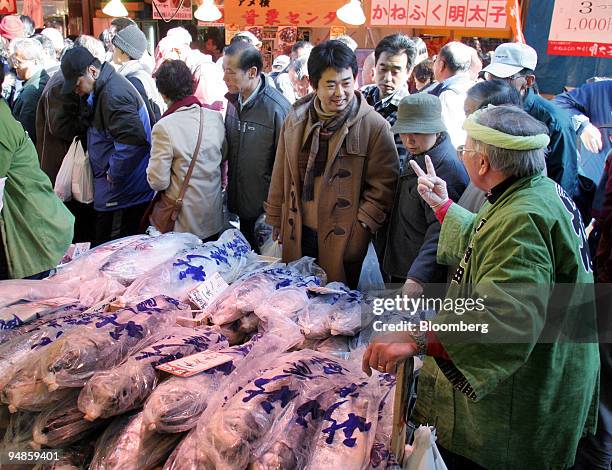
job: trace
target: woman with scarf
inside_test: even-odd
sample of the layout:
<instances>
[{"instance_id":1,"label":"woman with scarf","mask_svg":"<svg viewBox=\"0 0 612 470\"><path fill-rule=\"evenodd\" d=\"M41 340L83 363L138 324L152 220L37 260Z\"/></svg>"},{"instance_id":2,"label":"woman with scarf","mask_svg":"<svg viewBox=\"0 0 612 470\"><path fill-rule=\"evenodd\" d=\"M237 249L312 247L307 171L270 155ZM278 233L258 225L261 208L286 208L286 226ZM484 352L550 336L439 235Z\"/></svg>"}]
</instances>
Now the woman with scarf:
<instances>
[{"instance_id":1,"label":"woman with scarf","mask_svg":"<svg viewBox=\"0 0 612 470\"><path fill-rule=\"evenodd\" d=\"M169 60L160 66L156 74L157 87L168 108L159 121L152 129L152 141L151 156L147 171L148 182L155 191L164 191L168 198L176 200L190 165L197 143L199 127L204 129L202 136L198 157L185 192L182 209L175 224L174 231L191 232L206 241L216 239L223 226L222 198L221 193L221 166L225 137L224 120L219 112L203 109L197 98L193 95L195 86L192 75L185 63L179 60Z\"/></svg>"},{"instance_id":2,"label":"woman with scarf","mask_svg":"<svg viewBox=\"0 0 612 470\"><path fill-rule=\"evenodd\" d=\"M418 297L423 291L424 284L446 283L447 268L437 263L436 254L440 230L440 224L426 202L417 193L417 176L409 164L407 165L400 177L385 243L383 259L383 270L391 282L404 283L404 294ZM399 134L409 153L408 158L424 165L425 155L429 155L438 174L447 181L449 192L457 201L470 181L463 164L457 157L456 151L449 137L441 117L441 104L438 97L422 93L407 96L400 102L396 124L391 129L394 134Z\"/></svg>"}]
</instances>

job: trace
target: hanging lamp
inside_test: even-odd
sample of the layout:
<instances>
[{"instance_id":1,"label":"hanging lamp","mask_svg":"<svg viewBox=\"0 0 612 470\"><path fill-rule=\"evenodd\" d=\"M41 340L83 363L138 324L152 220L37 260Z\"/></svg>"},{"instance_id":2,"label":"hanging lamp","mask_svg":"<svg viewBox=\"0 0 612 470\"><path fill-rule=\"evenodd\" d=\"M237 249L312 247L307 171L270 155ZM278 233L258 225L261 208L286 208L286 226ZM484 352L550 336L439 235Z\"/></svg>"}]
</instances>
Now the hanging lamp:
<instances>
[{"instance_id":1,"label":"hanging lamp","mask_svg":"<svg viewBox=\"0 0 612 470\"><path fill-rule=\"evenodd\" d=\"M215 5L214 0L203 0L202 4L200 5L194 13L195 18L201 21L208 22L213 22L219 20L222 16L222 14L218 7Z\"/></svg>"},{"instance_id":2,"label":"hanging lamp","mask_svg":"<svg viewBox=\"0 0 612 470\"><path fill-rule=\"evenodd\" d=\"M336 15L341 21L350 25L354 25L356 26L364 24L366 20L365 14L360 0L349 0L349 2L337 10Z\"/></svg>"},{"instance_id":3,"label":"hanging lamp","mask_svg":"<svg viewBox=\"0 0 612 470\"><path fill-rule=\"evenodd\" d=\"M103 13L109 16L114 17L128 17L128 11L120 0L111 0L102 10Z\"/></svg>"}]
</instances>

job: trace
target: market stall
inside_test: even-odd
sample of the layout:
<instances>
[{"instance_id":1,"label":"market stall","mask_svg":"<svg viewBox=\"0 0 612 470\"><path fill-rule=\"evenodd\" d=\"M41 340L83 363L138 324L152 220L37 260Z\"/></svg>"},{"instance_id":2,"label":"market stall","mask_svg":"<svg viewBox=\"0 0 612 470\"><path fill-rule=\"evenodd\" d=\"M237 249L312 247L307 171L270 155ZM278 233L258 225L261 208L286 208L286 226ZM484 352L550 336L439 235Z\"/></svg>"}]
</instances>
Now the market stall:
<instances>
[{"instance_id":1,"label":"market stall","mask_svg":"<svg viewBox=\"0 0 612 470\"><path fill-rule=\"evenodd\" d=\"M71 468L114 469L293 468L382 469L395 465L390 451L395 379L387 374L363 375L359 349L369 340L368 326L372 319L371 298L340 283L325 283L325 273L308 257L288 265L254 254L238 230L227 230L217 242L203 243L191 234L137 235L98 246L61 266L52 277L39 281L14 280L0 283L0 367L2 450L15 463L39 463L39 470L59 461ZM36 453L14 454L17 449Z\"/></svg>"}]
</instances>

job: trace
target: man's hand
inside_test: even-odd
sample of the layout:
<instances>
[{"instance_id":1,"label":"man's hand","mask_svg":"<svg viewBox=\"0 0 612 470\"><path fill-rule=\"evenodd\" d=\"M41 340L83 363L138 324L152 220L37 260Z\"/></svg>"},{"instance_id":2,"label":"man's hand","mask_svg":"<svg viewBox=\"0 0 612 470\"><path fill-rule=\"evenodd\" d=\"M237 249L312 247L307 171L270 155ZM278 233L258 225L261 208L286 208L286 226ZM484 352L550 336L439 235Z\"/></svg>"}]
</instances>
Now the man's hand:
<instances>
[{"instance_id":1,"label":"man's hand","mask_svg":"<svg viewBox=\"0 0 612 470\"><path fill-rule=\"evenodd\" d=\"M377 338L370 344L364 354L362 361L362 369L366 374L371 375L373 368L383 373L396 374L397 363L416 355L417 351L417 346L409 333L392 333Z\"/></svg>"},{"instance_id":2,"label":"man's hand","mask_svg":"<svg viewBox=\"0 0 612 470\"><path fill-rule=\"evenodd\" d=\"M277 241L280 245L281 242L280 237L280 229L276 227L273 227L272 230L272 237L273 241Z\"/></svg>"},{"instance_id":3,"label":"man's hand","mask_svg":"<svg viewBox=\"0 0 612 470\"><path fill-rule=\"evenodd\" d=\"M418 282L411 279L407 279L405 283L402 287L402 296L413 298L417 298L423 293L423 289L422 285Z\"/></svg>"},{"instance_id":4,"label":"man's hand","mask_svg":"<svg viewBox=\"0 0 612 470\"><path fill-rule=\"evenodd\" d=\"M585 147L592 153L598 153L602 150L603 146L602 137L600 130L592 124L590 122L583 130L581 134L580 133L580 138Z\"/></svg>"},{"instance_id":5,"label":"man's hand","mask_svg":"<svg viewBox=\"0 0 612 470\"><path fill-rule=\"evenodd\" d=\"M447 189L446 182L437 176L432 162L430 157L426 154L425 159L427 173L424 172L418 164L414 160L410 160L410 165L418 177L418 184L417 189L422 198L426 201L428 205L434 209L443 204L449 199Z\"/></svg>"}]
</instances>

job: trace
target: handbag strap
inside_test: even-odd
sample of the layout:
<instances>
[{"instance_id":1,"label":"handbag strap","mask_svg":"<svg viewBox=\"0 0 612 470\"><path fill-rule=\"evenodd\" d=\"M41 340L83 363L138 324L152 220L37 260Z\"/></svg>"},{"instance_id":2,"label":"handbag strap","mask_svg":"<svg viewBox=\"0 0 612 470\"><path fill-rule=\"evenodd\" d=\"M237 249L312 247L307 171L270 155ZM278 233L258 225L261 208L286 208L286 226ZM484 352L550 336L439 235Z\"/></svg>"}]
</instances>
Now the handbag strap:
<instances>
[{"instance_id":1,"label":"handbag strap","mask_svg":"<svg viewBox=\"0 0 612 470\"><path fill-rule=\"evenodd\" d=\"M198 135L197 143L193 154L191 162L184 180L180 190L178 198L176 201L177 206L181 207L184 196L187 187L192 174L200 151L203 131L204 112L204 108L200 107L200 115Z\"/></svg>"}]
</instances>

